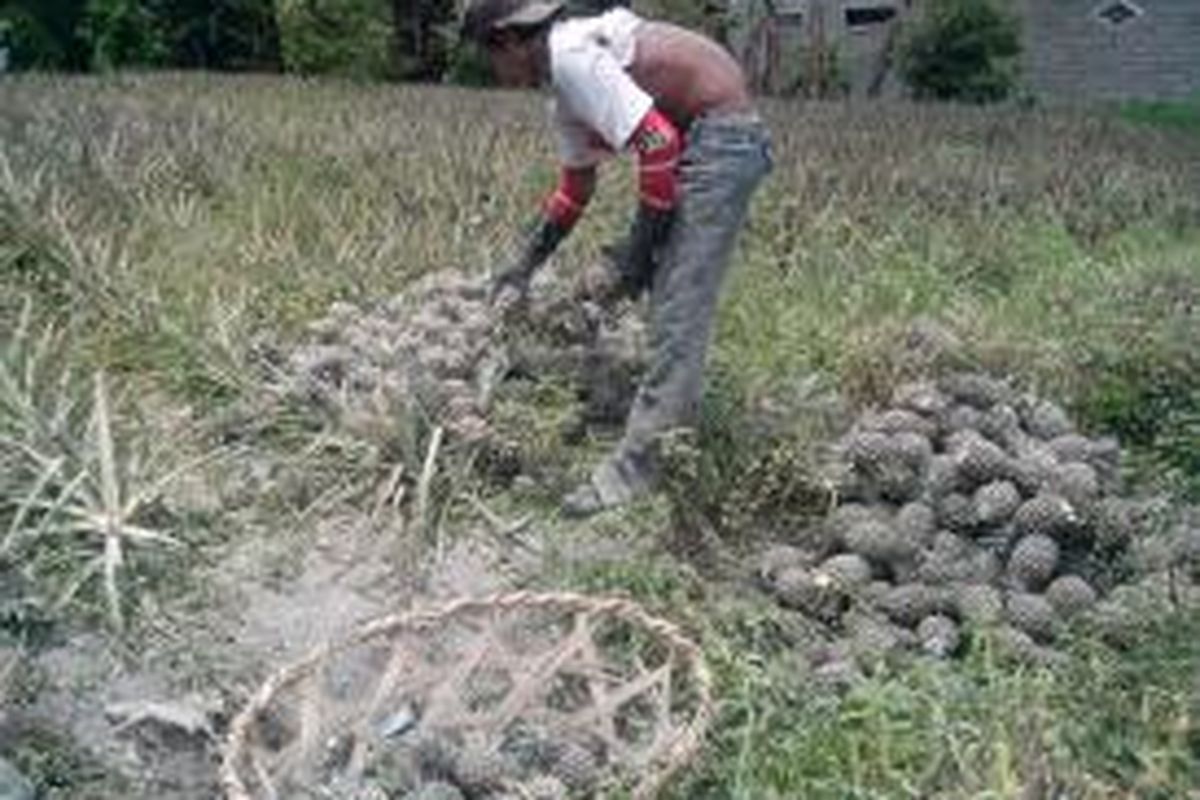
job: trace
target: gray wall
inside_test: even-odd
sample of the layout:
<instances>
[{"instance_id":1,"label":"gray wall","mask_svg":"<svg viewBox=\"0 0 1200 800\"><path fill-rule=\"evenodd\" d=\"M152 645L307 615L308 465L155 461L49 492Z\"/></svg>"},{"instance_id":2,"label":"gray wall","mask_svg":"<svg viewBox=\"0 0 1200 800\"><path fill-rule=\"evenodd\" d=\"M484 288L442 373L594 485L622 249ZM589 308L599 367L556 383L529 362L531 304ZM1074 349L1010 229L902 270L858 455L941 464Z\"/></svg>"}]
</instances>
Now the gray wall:
<instances>
[{"instance_id":1,"label":"gray wall","mask_svg":"<svg viewBox=\"0 0 1200 800\"><path fill-rule=\"evenodd\" d=\"M1095 12L1102 4L1097 0L1021 0L1025 31L1025 81L1036 94L1059 99L1092 98L1181 98L1200 95L1200 0L1132 0L1146 13L1122 25L1112 27L1096 19Z\"/></svg>"},{"instance_id":2,"label":"gray wall","mask_svg":"<svg viewBox=\"0 0 1200 800\"><path fill-rule=\"evenodd\" d=\"M814 51L820 50L837 57L839 76L853 95L860 96L882 92L897 93L895 81L888 81L886 53L896 28L895 23L908 12L909 0L774 0L780 61L777 70L761 89L770 90L785 90L793 88L801 76L811 71ZM764 0L730 0L731 15L738 22L732 27L731 48L741 56L752 76L762 76L765 66L762 58L746 58L751 52L750 31L763 14ZM890 20L850 26L846 20L847 9L893 9L896 15Z\"/></svg>"},{"instance_id":3,"label":"gray wall","mask_svg":"<svg viewBox=\"0 0 1200 800\"><path fill-rule=\"evenodd\" d=\"M1200 0L1131 0L1145 13L1117 27L1097 19L1096 12L1105 4L1100 0L1015 0L1023 22L1023 81L1036 95L1047 99L1070 100L1136 98L1182 99L1200 96ZM848 29L844 20L845 8L894 6L900 17L921 9L922 0L902 0L775 0L778 8L800 13L804 24L780 29L783 54L782 76L777 76L776 88L789 85L802 66L804 43L811 40L816 16L824 21L819 27L828 44L837 48L853 94L860 95L882 88L886 95L900 91L893 77L881 73L892 23ZM761 5L761 0L730 0L735 17Z\"/></svg>"}]
</instances>

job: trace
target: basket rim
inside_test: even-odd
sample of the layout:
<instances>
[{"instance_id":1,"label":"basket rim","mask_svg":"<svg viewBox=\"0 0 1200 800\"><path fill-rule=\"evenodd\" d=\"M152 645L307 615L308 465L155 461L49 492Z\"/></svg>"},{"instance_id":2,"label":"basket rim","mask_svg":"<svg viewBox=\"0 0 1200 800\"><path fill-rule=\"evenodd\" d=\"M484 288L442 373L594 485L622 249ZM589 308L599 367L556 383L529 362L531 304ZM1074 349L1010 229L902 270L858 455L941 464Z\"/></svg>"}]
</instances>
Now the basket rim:
<instances>
[{"instance_id":1,"label":"basket rim","mask_svg":"<svg viewBox=\"0 0 1200 800\"><path fill-rule=\"evenodd\" d=\"M608 615L639 626L660 638L680 660L694 682L699 703L691 719L678 730L656 764L642 771L631 796L635 800L653 797L666 781L697 753L715 713L712 692L712 679L699 645L687 637L676 623L651 614L634 599L615 595L588 595L576 592L545 592L515 591L476 597L466 597L427 607L416 607L364 622L346 636L318 645L297 660L278 669L268 677L232 720L222 750L220 781L226 800L254 800L238 771L239 757L247 747L255 717L269 706L279 691L305 676L328 657L378 636L398 631L427 629L453 617L499 609L509 611L519 608L558 607L567 612Z\"/></svg>"}]
</instances>

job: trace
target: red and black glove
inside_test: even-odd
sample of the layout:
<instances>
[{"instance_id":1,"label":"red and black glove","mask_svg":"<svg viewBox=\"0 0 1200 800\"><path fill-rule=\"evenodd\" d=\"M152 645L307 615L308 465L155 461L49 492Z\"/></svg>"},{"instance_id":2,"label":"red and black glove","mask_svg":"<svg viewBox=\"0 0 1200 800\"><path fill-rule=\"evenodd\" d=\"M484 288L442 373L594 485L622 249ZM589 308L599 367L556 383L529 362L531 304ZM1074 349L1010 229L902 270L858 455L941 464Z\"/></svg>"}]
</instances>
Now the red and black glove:
<instances>
[{"instance_id":1,"label":"red and black glove","mask_svg":"<svg viewBox=\"0 0 1200 800\"><path fill-rule=\"evenodd\" d=\"M683 146L682 136L672 122L658 110L651 108L634 133L630 141L638 157L639 206L626 239L607 251L615 264L622 290L634 298L651 285L657 265L657 253L669 236L678 197L678 166Z\"/></svg>"},{"instance_id":2,"label":"red and black glove","mask_svg":"<svg viewBox=\"0 0 1200 800\"><path fill-rule=\"evenodd\" d=\"M518 299L523 299L527 293L533 274L544 263L573 228L590 199L594 189L595 175L593 168L563 168L557 186L544 203L542 213L525 236L515 263L500 271L493 280L491 299L495 300L505 293L515 293Z\"/></svg>"}]
</instances>

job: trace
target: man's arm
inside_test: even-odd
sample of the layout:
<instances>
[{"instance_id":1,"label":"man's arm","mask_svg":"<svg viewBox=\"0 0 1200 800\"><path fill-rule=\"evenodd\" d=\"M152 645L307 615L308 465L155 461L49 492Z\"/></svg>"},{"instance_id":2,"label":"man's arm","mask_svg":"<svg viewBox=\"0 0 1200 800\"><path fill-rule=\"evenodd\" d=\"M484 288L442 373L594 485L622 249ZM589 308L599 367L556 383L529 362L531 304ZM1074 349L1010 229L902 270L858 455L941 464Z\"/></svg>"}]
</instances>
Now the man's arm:
<instances>
[{"instance_id":1,"label":"man's arm","mask_svg":"<svg viewBox=\"0 0 1200 800\"><path fill-rule=\"evenodd\" d=\"M637 153L639 204L627 242L617 259L617 266L623 291L635 297L648 287L652 281L655 267L655 252L667 239L678 198L678 166L683 147L683 138L673 122L653 107L644 117L630 138L629 146Z\"/></svg>"},{"instance_id":2,"label":"man's arm","mask_svg":"<svg viewBox=\"0 0 1200 800\"><path fill-rule=\"evenodd\" d=\"M558 185L545 201L543 211L546 217L560 227L568 231L573 228L585 209L594 192L596 181L596 166L571 167L565 166L561 168Z\"/></svg>"},{"instance_id":3,"label":"man's arm","mask_svg":"<svg viewBox=\"0 0 1200 800\"><path fill-rule=\"evenodd\" d=\"M643 118L631 136L630 147L636 152L638 160L638 185L640 202L658 211L672 211L678 197L678 167L683 145L682 136L674 124L664 114L652 107Z\"/></svg>"},{"instance_id":4,"label":"man's arm","mask_svg":"<svg viewBox=\"0 0 1200 800\"><path fill-rule=\"evenodd\" d=\"M596 171L594 166L573 167L565 166L560 170L559 183L544 202L538 219L532 227L523 245L516 264L512 265L497 277L493 287L493 297L497 297L507 289L523 296L535 271L543 264L572 230L593 195L596 181Z\"/></svg>"}]
</instances>

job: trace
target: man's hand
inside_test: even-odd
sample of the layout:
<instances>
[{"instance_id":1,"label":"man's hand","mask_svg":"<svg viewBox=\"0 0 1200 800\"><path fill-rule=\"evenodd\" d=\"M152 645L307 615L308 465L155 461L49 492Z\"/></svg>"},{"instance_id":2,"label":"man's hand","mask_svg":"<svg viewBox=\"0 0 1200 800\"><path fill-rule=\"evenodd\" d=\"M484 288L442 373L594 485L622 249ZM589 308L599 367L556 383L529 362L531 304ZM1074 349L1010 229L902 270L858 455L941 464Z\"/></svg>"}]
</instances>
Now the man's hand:
<instances>
[{"instance_id":1,"label":"man's hand","mask_svg":"<svg viewBox=\"0 0 1200 800\"><path fill-rule=\"evenodd\" d=\"M658 265L660 252L669 235L673 214L669 211L661 211L642 205L638 210L628 236L604 248L603 252L611 263L616 273L616 290L623 295L635 298L651 287Z\"/></svg>"},{"instance_id":2,"label":"man's hand","mask_svg":"<svg viewBox=\"0 0 1200 800\"><path fill-rule=\"evenodd\" d=\"M492 282L492 287L488 299L491 303L492 307L506 318L511 314L526 306L529 300L529 274L521 270L511 269L500 273Z\"/></svg>"},{"instance_id":3,"label":"man's hand","mask_svg":"<svg viewBox=\"0 0 1200 800\"><path fill-rule=\"evenodd\" d=\"M489 299L491 304L495 307L505 310L525 302L528 296L531 277L531 272L522 264L507 269L499 273L493 280L490 288Z\"/></svg>"},{"instance_id":4,"label":"man's hand","mask_svg":"<svg viewBox=\"0 0 1200 800\"><path fill-rule=\"evenodd\" d=\"M490 299L493 305L499 305L502 300L508 305L519 304L526 299L532 277L537 268L541 266L570 230L547 218L541 218L527 234L516 263L505 268L495 275L491 288Z\"/></svg>"}]
</instances>

